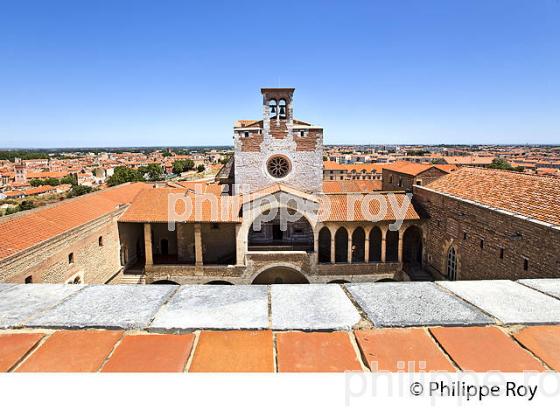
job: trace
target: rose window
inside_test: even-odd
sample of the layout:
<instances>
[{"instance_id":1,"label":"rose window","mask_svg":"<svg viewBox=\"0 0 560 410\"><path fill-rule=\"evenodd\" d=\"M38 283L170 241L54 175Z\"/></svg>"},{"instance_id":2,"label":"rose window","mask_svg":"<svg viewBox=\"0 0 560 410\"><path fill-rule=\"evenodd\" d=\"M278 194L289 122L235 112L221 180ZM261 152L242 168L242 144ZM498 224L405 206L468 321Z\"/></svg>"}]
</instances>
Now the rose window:
<instances>
[{"instance_id":1,"label":"rose window","mask_svg":"<svg viewBox=\"0 0 560 410\"><path fill-rule=\"evenodd\" d=\"M270 158L267 164L267 169L270 175L276 178L282 178L286 176L290 171L290 164L287 158L280 156L275 156Z\"/></svg>"}]
</instances>

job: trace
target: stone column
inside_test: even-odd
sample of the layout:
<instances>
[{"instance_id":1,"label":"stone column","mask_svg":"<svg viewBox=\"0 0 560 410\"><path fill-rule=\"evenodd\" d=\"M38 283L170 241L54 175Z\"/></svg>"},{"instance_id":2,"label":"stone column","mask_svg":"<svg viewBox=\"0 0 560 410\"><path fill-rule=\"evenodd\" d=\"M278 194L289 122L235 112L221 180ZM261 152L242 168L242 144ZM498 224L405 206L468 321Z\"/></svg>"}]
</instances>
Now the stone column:
<instances>
[{"instance_id":1,"label":"stone column","mask_svg":"<svg viewBox=\"0 0 560 410\"><path fill-rule=\"evenodd\" d=\"M194 231L195 253L195 265L198 266L202 266L203 264L202 240L201 227L200 223L196 223L194 226Z\"/></svg>"},{"instance_id":2,"label":"stone column","mask_svg":"<svg viewBox=\"0 0 560 410\"><path fill-rule=\"evenodd\" d=\"M402 231L398 231L399 236L398 241L398 262L402 263L403 261L403 235Z\"/></svg>"},{"instance_id":3,"label":"stone column","mask_svg":"<svg viewBox=\"0 0 560 410\"><path fill-rule=\"evenodd\" d=\"M335 236L331 230L331 263L335 264L336 255Z\"/></svg>"},{"instance_id":4,"label":"stone column","mask_svg":"<svg viewBox=\"0 0 560 410\"><path fill-rule=\"evenodd\" d=\"M381 231L382 235L381 248L381 262L384 263L386 262L386 239L387 231L386 229L382 229Z\"/></svg>"},{"instance_id":5,"label":"stone column","mask_svg":"<svg viewBox=\"0 0 560 410\"><path fill-rule=\"evenodd\" d=\"M364 246L364 261L365 263L369 263L369 259L370 255L369 256L370 249L370 245L369 232L368 232L365 237Z\"/></svg>"},{"instance_id":6,"label":"stone column","mask_svg":"<svg viewBox=\"0 0 560 410\"><path fill-rule=\"evenodd\" d=\"M244 258L245 254L244 247L244 242L242 237L241 236L242 225L241 224L237 224L235 225L236 247L236 265L243 265L244 263Z\"/></svg>"},{"instance_id":7,"label":"stone column","mask_svg":"<svg viewBox=\"0 0 560 410\"><path fill-rule=\"evenodd\" d=\"M348 263L352 263L352 235L353 231L352 229L352 233L350 229L348 229L348 238L347 257Z\"/></svg>"},{"instance_id":8,"label":"stone column","mask_svg":"<svg viewBox=\"0 0 560 410\"><path fill-rule=\"evenodd\" d=\"M145 264L148 265L153 265L153 258L152 243L151 226L149 223L145 223L144 226L144 231L145 253Z\"/></svg>"}]
</instances>

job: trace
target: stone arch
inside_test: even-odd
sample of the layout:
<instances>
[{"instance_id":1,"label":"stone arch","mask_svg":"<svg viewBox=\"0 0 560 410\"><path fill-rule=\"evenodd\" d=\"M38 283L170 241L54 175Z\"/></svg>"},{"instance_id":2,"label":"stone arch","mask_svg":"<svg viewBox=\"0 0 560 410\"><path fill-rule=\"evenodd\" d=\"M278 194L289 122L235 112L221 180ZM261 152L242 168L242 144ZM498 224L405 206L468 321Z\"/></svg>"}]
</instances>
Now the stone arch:
<instances>
[{"instance_id":1,"label":"stone arch","mask_svg":"<svg viewBox=\"0 0 560 410\"><path fill-rule=\"evenodd\" d=\"M210 281L205 284L206 285L233 285L233 283L227 281L221 280L213 280L215 281Z\"/></svg>"},{"instance_id":2,"label":"stone arch","mask_svg":"<svg viewBox=\"0 0 560 410\"><path fill-rule=\"evenodd\" d=\"M386 236L386 262L398 262L398 249L399 235L399 231L394 231L388 230Z\"/></svg>"},{"instance_id":3,"label":"stone arch","mask_svg":"<svg viewBox=\"0 0 560 410\"><path fill-rule=\"evenodd\" d=\"M352 234L352 262L361 263L365 262L365 230L361 227L357 227Z\"/></svg>"},{"instance_id":4,"label":"stone arch","mask_svg":"<svg viewBox=\"0 0 560 410\"><path fill-rule=\"evenodd\" d=\"M271 251L280 250L300 250L310 252L314 251L314 236L313 223L311 219L305 212L301 212L287 206L281 204L277 204L273 206L262 207L260 211L248 225L247 232L247 244L248 250L267 250ZM276 211L277 215L271 222L267 219L261 223L260 230L255 230L254 224L257 219L266 212ZM294 214L300 217L296 220L290 219L287 223L286 230L282 230L279 213L281 209L287 211L292 219Z\"/></svg>"},{"instance_id":5,"label":"stone arch","mask_svg":"<svg viewBox=\"0 0 560 410\"><path fill-rule=\"evenodd\" d=\"M331 233L328 227L324 227L319 231L318 244L318 259L319 263L331 263Z\"/></svg>"},{"instance_id":6,"label":"stone arch","mask_svg":"<svg viewBox=\"0 0 560 410\"><path fill-rule=\"evenodd\" d=\"M169 280L158 280L151 283L153 285L179 285L179 283Z\"/></svg>"},{"instance_id":7,"label":"stone arch","mask_svg":"<svg viewBox=\"0 0 560 410\"><path fill-rule=\"evenodd\" d=\"M310 282L302 272L295 268L290 266L280 264L267 267L256 274L252 281L252 284L264 285L279 284L307 284Z\"/></svg>"},{"instance_id":8,"label":"stone arch","mask_svg":"<svg viewBox=\"0 0 560 410\"><path fill-rule=\"evenodd\" d=\"M403 235L403 262L405 265L421 267L422 265L423 242L422 233L421 229L417 225L413 225L408 227L405 231Z\"/></svg>"},{"instance_id":9,"label":"stone arch","mask_svg":"<svg viewBox=\"0 0 560 410\"><path fill-rule=\"evenodd\" d=\"M348 263L348 232L345 227L341 227L336 231L335 238L335 263Z\"/></svg>"},{"instance_id":10,"label":"stone arch","mask_svg":"<svg viewBox=\"0 0 560 410\"><path fill-rule=\"evenodd\" d=\"M378 226L374 226L371 230L369 234L369 262L381 262L382 250L382 234L381 230Z\"/></svg>"}]
</instances>

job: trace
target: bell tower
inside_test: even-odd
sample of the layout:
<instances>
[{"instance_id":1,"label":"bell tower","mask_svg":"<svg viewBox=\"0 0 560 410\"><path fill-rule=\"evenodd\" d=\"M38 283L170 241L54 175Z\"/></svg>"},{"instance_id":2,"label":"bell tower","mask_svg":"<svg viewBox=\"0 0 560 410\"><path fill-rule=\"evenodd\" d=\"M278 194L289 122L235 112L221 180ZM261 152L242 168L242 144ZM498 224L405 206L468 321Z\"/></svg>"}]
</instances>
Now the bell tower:
<instances>
[{"instance_id":1,"label":"bell tower","mask_svg":"<svg viewBox=\"0 0 560 410\"><path fill-rule=\"evenodd\" d=\"M262 120L243 120L237 121L234 127L234 138L235 142L234 165L235 181L238 193L241 187L243 192L250 192L261 189L276 183L281 183L309 193L317 193L322 190L323 168L323 132L321 128L293 118L293 88L262 88L261 93L263 98L262 109Z\"/></svg>"}]
</instances>

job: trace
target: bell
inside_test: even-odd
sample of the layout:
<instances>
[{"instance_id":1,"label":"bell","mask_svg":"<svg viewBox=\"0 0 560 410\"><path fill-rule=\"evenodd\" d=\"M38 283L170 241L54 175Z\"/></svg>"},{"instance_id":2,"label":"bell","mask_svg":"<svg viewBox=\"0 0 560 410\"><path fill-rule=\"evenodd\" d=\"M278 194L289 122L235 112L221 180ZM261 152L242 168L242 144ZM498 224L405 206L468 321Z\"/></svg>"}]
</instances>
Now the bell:
<instances>
[{"instance_id":1,"label":"bell","mask_svg":"<svg viewBox=\"0 0 560 410\"><path fill-rule=\"evenodd\" d=\"M276 113L276 107L277 106L273 105L271 107L271 115L274 115L275 117Z\"/></svg>"},{"instance_id":2,"label":"bell","mask_svg":"<svg viewBox=\"0 0 560 410\"><path fill-rule=\"evenodd\" d=\"M280 117L285 117L286 115L286 110L285 106L281 106L280 109Z\"/></svg>"}]
</instances>

